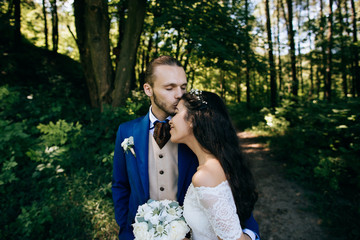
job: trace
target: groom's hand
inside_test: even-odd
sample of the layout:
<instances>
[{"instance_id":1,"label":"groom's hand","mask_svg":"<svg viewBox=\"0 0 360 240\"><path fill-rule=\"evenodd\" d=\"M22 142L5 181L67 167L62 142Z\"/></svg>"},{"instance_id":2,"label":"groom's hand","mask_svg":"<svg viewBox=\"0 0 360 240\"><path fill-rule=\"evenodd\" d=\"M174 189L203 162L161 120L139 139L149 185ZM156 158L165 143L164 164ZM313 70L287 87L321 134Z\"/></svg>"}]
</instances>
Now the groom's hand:
<instances>
[{"instance_id":1,"label":"groom's hand","mask_svg":"<svg viewBox=\"0 0 360 240\"><path fill-rule=\"evenodd\" d=\"M252 240L250 236L245 233L243 235L245 240Z\"/></svg>"}]
</instances>

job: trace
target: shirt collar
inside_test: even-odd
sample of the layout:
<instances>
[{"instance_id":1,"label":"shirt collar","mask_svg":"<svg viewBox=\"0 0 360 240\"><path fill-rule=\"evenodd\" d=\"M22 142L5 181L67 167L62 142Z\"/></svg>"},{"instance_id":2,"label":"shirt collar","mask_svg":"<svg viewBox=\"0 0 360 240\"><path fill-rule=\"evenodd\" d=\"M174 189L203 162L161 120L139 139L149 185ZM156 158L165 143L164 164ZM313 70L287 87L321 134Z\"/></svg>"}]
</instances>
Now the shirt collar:
<instances>
[{"instance_id":1,"label":"shirt collar","mask_svg":"<svg viewBox=\"0 0 360 240\"><path fill-rule=\"evenodd\" d=\"M152 110L152 106L150 106L149 111L150 128L150 130L154 128L154 125L155 121L159 121L153 113ZM173 117L169 116L165 119L171 120L171 118Z\"/></svg>"}]
</instances>

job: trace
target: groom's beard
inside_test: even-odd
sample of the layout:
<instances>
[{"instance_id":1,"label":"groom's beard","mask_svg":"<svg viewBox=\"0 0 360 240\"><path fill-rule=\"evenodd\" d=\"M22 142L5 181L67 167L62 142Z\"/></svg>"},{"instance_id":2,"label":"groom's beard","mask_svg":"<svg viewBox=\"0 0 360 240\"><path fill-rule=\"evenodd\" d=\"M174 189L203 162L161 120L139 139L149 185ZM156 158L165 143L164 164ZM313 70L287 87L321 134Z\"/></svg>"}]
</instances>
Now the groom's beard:
<instances>
[{"instance_id":1,"label":"groom's beard","mask_svg":"<svg viewBox=\"0 0 360 240\"><path fill-rule=\"evenodd\" d=\"M161 102L163 101L158 100L158 98L157 98L155 93L153 93L154 103L157 107L163 111L169 116L174 116L175 112L175 110L171 109L167 109L166 102ZM170 105L169 108L173 106L171 105Z\"/></svg>"}]
</instances>

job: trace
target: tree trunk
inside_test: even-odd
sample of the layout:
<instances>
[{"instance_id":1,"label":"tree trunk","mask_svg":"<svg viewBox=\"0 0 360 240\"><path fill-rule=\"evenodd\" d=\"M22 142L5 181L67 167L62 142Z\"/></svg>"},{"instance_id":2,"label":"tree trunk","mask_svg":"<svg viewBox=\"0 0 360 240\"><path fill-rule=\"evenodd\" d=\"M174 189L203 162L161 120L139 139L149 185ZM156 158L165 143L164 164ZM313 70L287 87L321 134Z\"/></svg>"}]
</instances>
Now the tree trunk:
<instances>
[{"instance_id":1,"label":"tree trunk","mask_svg":"<svg viewBox=\"0 0 360 240\"><path fill-rule=\"evenodd\" d=\"M45 0L42 0L43 10L44 24L45 46L46 49L49 49L48 40L48 31L47 20L47 16L46 5Z\"/></svg>"},{"instance_id":2,"label":"tree trunk","mask_svg":"<svg viewBox=\"0 0 360 240\"><path fill-rule=\"evenodd\" d=\"M327 57L326 56L326 50L324 33L325 31L325 19L323 11L323 0L320 0L320 32L319 30L320 37L321 53L322 53L320 61L322 62L321 72L323 77L324 82L326 85L326 71L325 69L327 64L326 61ZM324 91L324 96L325 98L326 94ZM325 92L326 91L326 87L324 87ZM319 86L321 89L321 84ZM319 95L320 97L320 94Z\"/></svg>"},{"instance_id":3,"label":"tree trunk","mask_svg":"<svg viewBox=\"0 0 360 240\"><path fill-rule=\"evenodd\" d=\"M316 81L317 79L316 84L317 87L316 90L317 97L319 100L320 96L321 83L320 72L322 75L323 70L322 72L322 68L321 65L318 65L316 73Z\"/></svg>"},{"instance_id":4,"label":"tree trunk","mask_svg":"<svg viewBox=\"0 0 360 240\"><path fill-rule=\"evenodd\" d=\"M333 31L333 14L332 10L333 0L329 0L329 8L328 27L328 34L327 41L328 39L327 54L327 63L326 72L325 91L325 98L329 101L331 101L332 95L331 89L332 87L332 57Z\"/></svg>"},{"instance_id":5,"label":"tree trunk","mask_svg":"<svg viewBox=\"0 0 360 240\"><path fill-rule=\"evenodd\" d=\"M155 36L153 36L155 32L155 25L152 25L150 33L148 46L147 49L147 53L145 61L145 66L147 66L151 60L150 61L153 45L153 37Z\"/></svg>"},{"instance_id":6,"label":"tree trunk","mask_svg":"<svg viewBox=\"0 0 360 240\"><path fill-rule=\"evenodd\" d=\"M299 89L300 90L302 95L304 94L304 85L303 70L302 63L301 44L301 39L299 39L298 43L298 70L300 78ZM298 1L300 0L297 0L296 3L298 7L298 11L296 11L297 23L298 23L297 28L299 38L300 38L301 34L301 24L300 26L301 20L301 15L302 17L301 11L302 5L301 7L301 2Z\"/></svg>"},{"instance_id":7,"label":"tree trunk","mask_svg":"<svg viewBox=\"0 0 360 240\"><path fill-rule=\"evenodd\" d=\"M220 69L220 74L219 78L220 86L220 94L221 98L225 100L226 87L225 84L225 75L224 70Z\"/></svg>"},{"instance_id":8,"label":"tree trunk","mask_svg":"<svg viewBox=\"0 0 360 240\"><path fill-rule=\"evenodd\" d=\"M14 3L14 18L15 22L14 37L14 46L15 48L21 44L21 11L20 0L14 0L13 5Z\"/></svg>"},{"instance_id":9,"label":"tree trunk","mask_svg":"<svg viewBox=\"0 0 360 240\"><path fill-rule=\"evenodd\" d=\"M147 1L145 0L133 0L128 2L128 17L126 21L124 36L121 46L119 61L117 65L116 73L115 78L115 88L113 92L113 106L115 107L120 106L124 104L130 92L131 88L131 82L133 71L136 61L136 56L145 16Z\"/></svg>"},{"instance_id":10,"label":"tree trunk","mask_svg":"<svg viewBox=\"0 0 360 240\"><path fill-rule=\"evenodd\" d=\"M74 5L75 21L77 36L77 42L80 54L81 63L83 68L89 92L92 107L98 107L102 108L104 104L111 104L111 99L110 95L112 88L112 70L110 56L109 33L109 21L107 0L75 0Z\"/></svg>"},{"instance_id":11,"label":"tree trunk","mask_svg":"<svg viewBox=\"0 0 360 240\"><path fill-rule=\"evenodd\" d=\"M57 5L57 0L52 0L50 1L51 5L52 21L52 37L53 47L52 51L55 52L59 51L58 50L58 43L59 39L58 28L58 22Z\"/></svg>"},{"instance_id":12,"label":"tree trunk","mask_svg":"<svg viewBox=\"0 0 360 240\"><path fill-rule=\"evenodd\" d=\"M158 54L159 48L158 44L159 42L159 32L156 32L155 35L155 53L153 57L155 58L159 57L159 52Z\"/></svg>"},{"instance_id":13,"label":"tree trunk","mask_svg":"<svg viewBox=\"0 0 360 240\"><path fill-rule=\"evenodd\" d=\"M273 52L272 36L271 29L271 23L269 5L269 0L265 0L266 12L266 19L267 19L266 23L267 29L268 43L268 47L270 72L270 93L271 91L270 97L271 107L274 108L277 106L277 90L275 66Z\"/></svg>"},{"instance_id":14,"label":"tree trunk","mask_svg":"<svg viewBox=\"0 0 360 240\"><path fill-rule=\"evenodd\" d=\"M343 1L339 0L337 2L337 7L338 15L340 27L339 29L340 33L340 48L341 54L340 52L341 57L340 72L341 70L342 80L342 86L345 99L346 98L348 93L347 78L346 69L347 63L345 55L345 46L343 34L345 34L344 29L345 29L344 24L345 26L342 13L342 2Z\"/></svg>"},{"instance_id":15,"label":"tree trunk","mask_svg":"<svg viewBox=\"0 0 360 240\"><path fill-rule=\"evenodd\" d=\"M189 67L189 63L191 56L191 54L193 49L193 45L191 41L189 36L188 35L187 44L185 48L186 49L185 54L186 56L185 61L183 65L184 69L186 73L188 72L187 69L188 65Z\"/></svg>"},{"instance_id":16,"label":"tree trunk","mask_svg":"<svg viewBox=\"0 0 360 240\"><path fill-rule=\"evenodd\" d=\"M296 74L296 65L295 46L294 38L293 21L293 13L292 0L287 0L288 10L288 34L290 50L291 63L292 81L292 93L294 97L298 96L298 80Z\"/></svg>"},{"instance_id":17,"label":"tree trunk","mask_svg":"<svg viewBox=\"0 0 360 240\"><path fill-rule=\"evenodd\" d=\"M359 58L359 53L357 43L357 21L355 5L354 0L351 0L352 13L353 31L353 76L354 88L358 98L360 95L360 77ZM355 95L356 94L352 95L355 96Z\"/></svg>"},{"instance_id":18,"label":"tree trunk","mask_svg":"<svg viewBox=\"0 0 360 240\"><path fill-rule=\"evenodd\" d=\"M176 45L176 50L175 59L176 59L181 62L181 61L180 57L179 59L181 46L180 42L182 37L181 32L182 31L178 30L177 31L178 36L177 34Z\"/></svg>"},{"instance_id":19,"label":"tree trunk","mask_svg":"<svg viewBox=\"0 0 360 240\"><path fill-rule=\"evenodd\" d=\"M311 31L308 31L308 37L310 48L309 56L310 72L310 77L309 75L310 81L310 86L309 97L313 97L312 96L314 92L314 81L313 58L312 41L311 35ZM311 20L310 17L310 2L311 1L307 0L307 7L308 14L307 16L309 24Z\"/></svg>"},{"instance_id":20,"label":"tree trunk","mask_svg":"<svg viewBox=\"0 0 360 240\"><path fill-rule=\"evenodd\" d=\"M245 0L245 23L246 29L245 34L246 38L245 45L245 54L246 68L245 72L246 80L246 98L247 108L250 109L251 105L251 100L250 93L251 95L250 82L250 72L251 66L250 59L249 54L250 56L250 41L248 25L249 13L248 9L249 5L248 0Z\"/></svg>"},{"instance_id":21,"label":"tree trunk","mask_svg":"<svg viewBox=\"0 0 360 240\"><path fill-rule=\"evenodd\" d=\"M236 88L236 102L239 103L241 102L241 72L240 74L241 68L237 71L236 75L237 73L236 81L237 79Z\"/></svg>"},{"instance_id":22,"label":"tree trunk","mask_svg":"<svg viewBox=\"0 0 360 240\"><path fill-rule=\"evenodd\" d=\"M119 59L120 52L121 48L121 43L124 35L125 23L126 21L125 14L127 7L127 2L129 1L122 1L117 4L118 9L118 34L119 34L117 46L115 47L113 51L116 57L116 63L118 63Z\"/></svg>"},{"instance_id":23,"label":"tree trunk","mask_svg":"<svg viewBox=\"0 0 360 240\"><path fill-rule=\"evenodd\" d=\"M280 0L277 0L277 36L278 54L278 69L279 87L279 91L282 91L283 87L282 72L282 66L281 55L280 30L280 8L281 10L280 4Z\"/></svg>"}]
</instances>

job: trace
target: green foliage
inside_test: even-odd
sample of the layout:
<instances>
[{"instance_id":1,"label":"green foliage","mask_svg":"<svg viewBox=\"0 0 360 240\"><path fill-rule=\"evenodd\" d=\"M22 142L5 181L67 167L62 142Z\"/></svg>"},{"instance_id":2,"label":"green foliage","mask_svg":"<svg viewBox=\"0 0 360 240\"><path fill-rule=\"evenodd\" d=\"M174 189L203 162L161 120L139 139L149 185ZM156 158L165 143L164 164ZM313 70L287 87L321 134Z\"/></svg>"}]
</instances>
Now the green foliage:
<instances>
[{"instance_id":1,"label":"green foliage","mask_svg":"<svg viewBox=\"0 0 360 240\"><path fill-rule=\"evenodd\" d=\"M248 128L250 128L254 125L259 124L263 119L263 115L258 108L256 108L248 109L248 108L245 103L242 103L238 104L227 104L228 110L234 125L237 129L242 131Z\"/></svg>"},{"instance_id":2,"label":"green foliage","mask_svg":"<svg viewBox=\"0 0 360 240\"><path fill-rule=\"evenodd\" d=\"M118 227L115 221L111 193L112 162L116 130L120 123L134 118L148 109L148 102L140 95L129 102L127 107L113 109L106 105L103 111L89 107L79 64L62 56L29 46L20 54L9 54L6 60L0 56L0 72L8 74L6 80L1 82L0 91L0 201L1 216L0 221L0 239L117 239Z\"/></svg>"},{"instance_id":3,"label":"green foliage","mask_svg":"<svg viewBox=\"0 0 360 240\"><path fill-rule=\"evenodd\" d=\"M58 120L55 125L52 121L47 125L43 124L39 124L37 128L39 129L42 134L41 139L45 142L47 146L52 146L63 145L68 141L68 137L72 132L74 136L71 136L74 138L79 134L81 133L81 128L82 126L77 122L76 124L70 123L68 123L64 120Z\"/></svg>"},{"instance_id":4,"label":"green foliage","mask_svg":"<svg viewBox=\"0 0 360 240\"><path fill-rule=\"evenodd\" d=\"M360 100L350 100L333 103L315 101L311 103L304 103L284 102L282 107L277 108L272 112L267 110L263 111L264 120L251 129L272 137L270 143L271 148L277 158L287 164L289 177L297 179L317 191L323 200L317 204L318 210L327 222L335 229L350 238L358 238L360 233L352 231L360 224L358 202L360 198L360 116L359 112Z\"/></svg>"}]
</instances>

